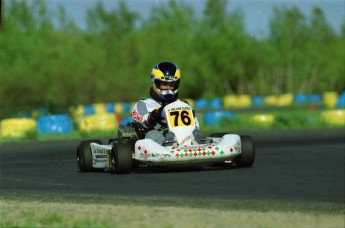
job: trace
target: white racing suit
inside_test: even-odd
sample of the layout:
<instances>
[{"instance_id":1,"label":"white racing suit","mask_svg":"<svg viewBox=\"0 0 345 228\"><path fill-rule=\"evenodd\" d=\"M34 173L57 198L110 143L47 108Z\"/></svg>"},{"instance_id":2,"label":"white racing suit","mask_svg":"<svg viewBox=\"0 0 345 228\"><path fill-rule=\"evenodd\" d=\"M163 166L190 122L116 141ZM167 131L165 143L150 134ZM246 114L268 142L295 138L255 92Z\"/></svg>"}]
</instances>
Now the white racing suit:
<instances>
[{"instance_id":1,"label":"white racing suit","mask_svg":"<svg viewBox=\"0 0 345 228\"><path fill-rule=\"evenodd\" d=\"M165 135L163 134L163 130L167 128L167 127L163 125L157 124L153 127L148 124L148 121L149 115L153 110L158 109L162 106L162 104L151 98L146 98L148 99L142 99L137 102L134 106L132 110L132 117L135 122L140 124L144 127L151 130L146 134L145 138L149 138L157 142L158 144L163 145L164 141L173 141L174 139L174 134L170 135L170 134ZM196 126L197 130L193 131L194 136L197 141L201 140L203 137L200 131L199 130L199 125L198 121L196 117L194 117L194 119ZM165 123L165 119L162 119L161 122Z\"/></svg>"}]
</instances>

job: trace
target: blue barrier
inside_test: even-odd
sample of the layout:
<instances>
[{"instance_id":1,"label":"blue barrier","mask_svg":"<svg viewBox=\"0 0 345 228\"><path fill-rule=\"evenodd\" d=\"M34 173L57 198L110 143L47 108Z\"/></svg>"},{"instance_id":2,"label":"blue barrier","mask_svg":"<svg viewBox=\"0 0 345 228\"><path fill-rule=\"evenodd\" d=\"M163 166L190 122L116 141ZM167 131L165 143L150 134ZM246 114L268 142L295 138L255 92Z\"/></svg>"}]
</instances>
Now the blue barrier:
<instances>
[{"instance_id":1,"label":"blue barrier","mask_svg":"<svg viewBox=\"0 0 345 228\"><path fill-rule=\"evenodd\" d=\"M194 106L196 110L199 110L208 108L208 100L206 99L202 99L204 98L196 100Z\"/></svg>"},{"instance_id":2,"label":"blue barrier","mask_svg":"<svg viewBox=\"0 0 345 228\"><path fill-rule=\"evenodd\" d=\"M122 104L123 112L126 113L131 111L131 108L132 104L127 102L123 103Z\"/></svg>"},{"instance_id":3,"label":"blue barrier","mask_svg":"<svg viewBox=\"0 0 345 228\"><path fill-rule=\"evenodd\" d=\"M264 97L262 96L254 96L252 99L252 104L256 106L263 105L264 103Z\"/></svg>"},{"instance_id":4,"label":"blue barrier","mask_svg":"<svg viewBox=\"0 0 345 228\"><path fill-rule=\"evenodd\" d=\"M109 113L114 113L115 109L115 104L113 103L106 103L105 106L106 112Z\"/></svg>"},{"instance_id":5,"label":"blue barrier","mask_svg":"<svg viewBox=\"0 0 345 228\"><path fill-rule=\"evenodd\" d=\"M37 132L40 134L58 134L56 133L62 134L66 134L71 132L74 130L72 122L72 118L68 115L60 114L61 115L43 116L37 119Z\"/></svg>"},{"instance_id":6,"label":"blue barrier","mask_svg":"<svg viewBox=\"0 0 345 228\"><path fill-rule=\"evenodd\" d=\"M204 121L205 125L215 125L220 124L223 119L233 119L235 116L235 114L231 112L227 111L211 111L213 112L208 112L204 114Z\"/></svg>"},{"instance_id":7,"label":"blue barrier","mask_svg":"<svg viewBox=\"0 0 345 228\"><path fill-rule=\"evenodd\" d=\"M222 109L223 105L222 103L222 99L220 98L212 98L214 99L210 100L209 105L210 108L214 109L218 109L218 110Z\"/></svg>"},{"instance_id":8,"label":"blue barrier","mask_svg":"<svg viewBox=\"0 0 345 228\"><path fill-rule=\"evenodd\" d=\"M129 118L124 118L121 120L121 124L125 125L126 124L132 122L133 122L135 121L131 118L133 117L127 117Z\"/></svg>"},{"instance_id":9,"label":"blue barrier","mask_svg":"<svg viewBox=\"0 0 345 228\"><path fill-rule=\"evenodd\" d=\"M307 95L302 93L298 93L300 94L296 94L294 98L294 102L298 104L303 103L309 102L309 99Z\"/></svg>"},{"instance_id":10,"label":"blue barrier","mask_svg":"<svg viewBox=\"0 0 345 228\"><path fill-rule=\"evenodd\" d=\"M336 105L336 108L345 108L345 91L343 91L338 97Z\"/></svg>"},{"instance_id":11,"label":"blue barrier","mask_svg":"<svg viewBox=\"0 0 345 228\"><path fill-rule=\"evenodd\" d=\"M313 103L321 103L322 101L321 95L319 94L311 94L309 97L309 101Z\"/></svg>"},{"instance_id":12,"label":"blue barrier","mask_svg":"<svg viewBox=\"0 0 345 228\"><path fill-rule=\"evenodd\" d=\"M84 115L91 115L95 114L95 110L93 106L89 105L85 105L87 106L84 106Z\"/></svg>"}]
</instances>

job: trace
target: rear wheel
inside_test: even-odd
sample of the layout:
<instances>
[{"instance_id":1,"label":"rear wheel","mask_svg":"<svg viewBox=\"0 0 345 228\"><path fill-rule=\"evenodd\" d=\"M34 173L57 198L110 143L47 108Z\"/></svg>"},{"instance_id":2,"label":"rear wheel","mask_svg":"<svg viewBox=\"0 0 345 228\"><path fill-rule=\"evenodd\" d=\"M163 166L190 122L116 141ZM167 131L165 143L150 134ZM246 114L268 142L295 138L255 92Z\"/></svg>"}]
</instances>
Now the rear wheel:
<instances>
[{"instance_id":1,"label":"rear wheel","mask_svg":"<svg viewBox=\"0 0 345 228\"><path fill-rule=\"evenodd\" d=\"M90 144L93 143L101 144L103 143L99 140L84 140L86 141L82 141L77 148L76 159L77 159L77 163L80 170L80 171L84 172L88 172L93 170L92 163L92 156Z\"/></svg>"},{"instance_id":2,"label":"rear wheel","mask_svg":"<svg viewBox=\"0 0 345 228\"><path fill-rule=\"evenodd\" d=\"M117 143L113 145L112 150L112 166L114 173L119 174L126 174L131 172L132 166L132 152L130 149L129 145L124 143Z\"/></svg>"},{"instance_id":3,"label":"rear wheel","mask_svg":"<svg viewBox=\"0 0 345 228\"><path fill-rule=\"evenodd\" d=\"M239 166L240 167L250 167L253 165L255 158L255 149L253 141L251 137L246 135L244 136L240 136L241 140L241 154L237 157L235 159L235 164Z\"/></svg>"}]
</instances>

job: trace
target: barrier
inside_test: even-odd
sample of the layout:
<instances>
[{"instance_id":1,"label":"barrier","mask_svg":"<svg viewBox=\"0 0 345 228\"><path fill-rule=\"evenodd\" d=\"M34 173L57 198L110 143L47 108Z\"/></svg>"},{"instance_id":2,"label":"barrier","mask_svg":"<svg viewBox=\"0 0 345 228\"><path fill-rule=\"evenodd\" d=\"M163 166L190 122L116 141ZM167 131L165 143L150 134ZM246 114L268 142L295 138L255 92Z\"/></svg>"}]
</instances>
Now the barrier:
<instances>
[{"instance_id":1,"label":"barrier","mask_svg":"<svg viewBox=\"0 0 345 228\"><path fill-rule=\"evenodd\" d=\"M1 137L24 137L28 134L33 133L36 131L36 122L34 119L30 118L8 118L10 119L5 119L1 121L0 126L0 132Z\"/></svg>"},{"instance_id":2,"label":"barrier","mask_svg":"<svg viewBox=\"0 0 345 228\"><path fill-rule=\"evenodd\" d=\"M271 96L265 96L264 99L264 104L267 105L272 106L276 106L277 104L277 100L278 100L277 96L273 95L269 95Z\"/></svg>"},{"instance_id":3,"label":"barrier","mask_svg":"<svg viewBox=\"0 0 345 228\"><path fill-rule=\"evenodd\" d=\"M96 114L94 107L91 105L85 105L84 107L83 105L83 109L84 113L83 114L87 116L89 115L93 115Z\"/></svg>"},{"instance_id":4,"label":"barrier","mask_svg":"<svg viewBox=\"0 0 345 228\"><path fill-rule=\"evenodd\" d=\"M107 113L105 103L96 103L92 104L92 106L94 110L95 114L102 114Z\"/></svg>"},{"instance_id":5,"label":"barrier","mask_svg":"<svg viewBox=\"0 0 345 228\"><path fill-rule=\"evenodd\" d=\"M135 121L131 118L133 117L127 117L129 118L124 118L121 120L121 124L125 125L126 124L132 122L133 122Z\"/></svg>"},{"instance_id":6,"label":"barrier","mask_svg":"<svg viewBox=\"0 0 345 228\"><path fill-rule=\"evenodd\" d=\"M252 99L252 104L256 106L264 105L265 101L263 96L254 96Z\"/></svg>"},{"instance_id":7,"label":"barrier","mask_svg":"<svg viewBox=\"0 0 345 228\"><path fill-rule=\"evenodd\" d=\"M337 92L324 92L323 95L323 102L326 106L326 107L330 108L334 108L336 104L338 96Z\"/></svg>"},{"instance_id":8,"label":"barrier","mask_svg":"<svg viewBox=\"0 0 345 228\"><path fill-rule=\"evenodd\" d=\"M345 108L345 91L343 91L339 96L336 103L336 108Z\"/></svg>"},{"instance_id":9,"label":"barrier","mask_svg":"<svg viewBox=\"0 0 345 228\"><path fill-rule=\"evenodd\" d=\"M250 107L252 104L252 100L251 96L244 94L242 95L238 95L240 96L234 95L228 95L223 97L223 105L225 109L232 108L239 108Z\"/></svg>"},{"instance_id":10,"label":"barrier","mask_svg":"<svg viewBox=\"0 0 345 228\"><path fill-rule=\"evenodd\" d=\"M305 103L309 102L309 99L307 95L303 93L298 93L300 94L296 94L294 98L294 102L297 104Z\"/></svg>"},{"instance_id":11,"label":"barrier","mask_svg":"<svg viewBox=\"0 0 345 228\"><path fill-rule=\"evenodd\" d=\"M252 100L251 96L247 95L243 94L245 95L239 95L237 98L237 100L235 104L236 104L236 107L244 108L245 107L250 107L252 104Z\"/></svg>"},{"instance_id":12,"label":"barrier","mask_svg":"<svg viewBox=\"0 0 345 228\"><path fill-rule=\"evenodd\" d=\"M126 102L122 103L123 114L124 113L126 113L131 112L132 106L132 104L128 102Z\"/></svg>"},{"instance_id":13,"label":"barrier","mask_svg":"<svg viewBox=\"0 0 345 228\"><path fill-rule=\"evenodd\" d=\"M210 112L204 113L204 121L205 125L216 125L221 124L221 121L225 119L233 119L235 116L235 114L231 112L227 111L214 111Z\"/></svg>"},{"instance_id":14,"label":"barrier","mask_svg":"<svg viewBox=\"0 0 345 228\"><path fill-rule=\"evenodd\" d=\"M223 97L223 105L225 109L230 109L228 108L236 107L237 101L237 97L234 95L227 95Z\"/></svg>"},{"instance_id":15,"label":"barrier","mask_svg":"<svg viewBox=\"0 0 345 228\"><path fill-rule=\"evenodd\" d=\"M117 113L123 113L124 111L123 106L121 102L116 102L114 108L114 112Z\"/></svg>"},{"instance_id":16,"label":"barrier","mask_svg":"<svg viewBox=\"0 0 345 228\"><path fill-rule=\"evenodd\" d=\"M106 103L105 105L106 113L114 113L115 111L115 104L113 103Z\"/></svg>"},{"instance_id":17,"label":"barrier","mask_svg":"<svg viewBox=\"0 0 345 228\"><path fill-rule=\"evenodd\" d=\"M200 110L205 109L209 107L208 100L203 98L201 99L199 99L195 101L195 110Z\"/></svg>"},{"instance_id":18,"label":"barrier","mask_svg":"<svg viewBox=\"0 0 345 228\"><path fill-rule=\"evenodd\" d=\"M311 94L309 98L310 102L315 103L321 103L322 102L321 95L319 94Z\"/></svg>"},{"instance_id":19,"label":"barrier","mask_svg":"<svg viewBox=\"0 0 345 228\"><path fill-rule=\"evenodd\" d=\"M40 117L37 121L37 132L40 134L67 134L74 131L72 120L70 116L62 114L58 115L46 116Z\"/></svg>"},{"instance_id":20,"label":"barrier","mask_svg":"<svg viewBox=\"0 0 345 228\"><path fill-rule=\"evenodd\" d=\"M93 114L95 115L86 116L80 120L79 124L79 128L81 131L85 131L89 132L95 130L105 131L109 131L116 130L118 127L118 123L114 114Z\"/></svg>"},{"instance_id":21,"label":"barrier","mask_svg":"<svg viewBox=\"0 0 345 228\"><path fill-rule=\"evenodd\" d=\"M339 109L335 110L330 110L321 112L321 119L327 123L337 125L345 125L345 109Z\"/></svg>"},{"instance_id":22,"label":"barrier","mask_svg":"<svg viewBox=\"0 0 345 228\"><path fill-rule=\"evenodd\" d=\"M273 115L263 114L256 114L258 115L254 115L251 119L252 122L257 124L266 125L271 125L274 121L274 117Z\"/></svg>"},{"instance_id":23,"label":"barrier","mask_svg":"<svg viewBox=\"0 0 345 228\"><path fill-rule=\"evenodd\" d=\"M280 106L287 106L292 105L293 101L294 101L294 97L292 93L285 93L287 94L283 94L279 96L278 95L277 101L277 105Z\"/></svg>"},{"instance_id":24,"label":"barrier","mask_svg":"<svg viewBox=\"0 0 345 228\"><path fill-rule=\"evenodd\" d=\"M215 109L218 110L222 109L223 105L222 103L222 99L217 97L218 98L214 98L209 101L209 106L211 109Z\"/></svg>"}]
</instances>

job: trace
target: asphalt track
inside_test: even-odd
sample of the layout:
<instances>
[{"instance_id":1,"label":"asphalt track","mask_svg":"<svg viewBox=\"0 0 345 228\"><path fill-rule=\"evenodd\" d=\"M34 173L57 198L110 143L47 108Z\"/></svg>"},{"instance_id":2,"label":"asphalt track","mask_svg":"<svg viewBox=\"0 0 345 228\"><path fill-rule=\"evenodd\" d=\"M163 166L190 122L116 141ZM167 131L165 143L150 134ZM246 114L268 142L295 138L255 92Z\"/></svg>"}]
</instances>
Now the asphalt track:
<instances>
[{"instance_id":1,"label":"asphalt track","mask_svg":"<svg viewBox=\"0 0 345 228\"><path fill-rule=\"evenodd\" d=\"M256 132L248 133L253 137L256 147L256 159L252 168L222 168L206 167L202 169L140 170L127 175L117 175L101 172L85 173L79 172L75 159L75 153L79 140L8 143L0 143L0 196L22 195L71 196L89 196L93 197L102 196L157 197L178 197L225 200L237 199L252 200L279 200L291 202L318 202L344 204L345 156L345 130L311 130L309 131L268 132Z\"/></svg>"}]
</instances>

